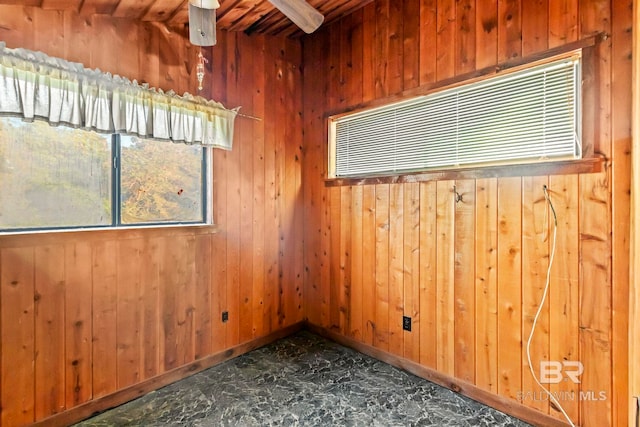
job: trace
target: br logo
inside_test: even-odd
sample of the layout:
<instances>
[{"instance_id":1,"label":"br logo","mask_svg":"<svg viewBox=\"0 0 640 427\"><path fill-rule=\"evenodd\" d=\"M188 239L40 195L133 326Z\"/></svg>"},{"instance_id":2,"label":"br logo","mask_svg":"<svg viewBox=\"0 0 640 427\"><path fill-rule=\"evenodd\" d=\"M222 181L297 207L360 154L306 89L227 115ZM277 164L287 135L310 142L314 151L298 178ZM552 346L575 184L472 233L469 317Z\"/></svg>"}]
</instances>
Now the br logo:
<instances>
[{"instance_id":1,"label":"br logo","mask_svg":"<svg viewBox=\"0 0 640 427\"><path fill-rule=\"evenodd\" d=\"M583 373L584 369L583 364L578 361L540 361L540 382L546 384L557 384L565 380L569 380L579 385L580 381L579 376Z\"/></svg>"}]
</instances>

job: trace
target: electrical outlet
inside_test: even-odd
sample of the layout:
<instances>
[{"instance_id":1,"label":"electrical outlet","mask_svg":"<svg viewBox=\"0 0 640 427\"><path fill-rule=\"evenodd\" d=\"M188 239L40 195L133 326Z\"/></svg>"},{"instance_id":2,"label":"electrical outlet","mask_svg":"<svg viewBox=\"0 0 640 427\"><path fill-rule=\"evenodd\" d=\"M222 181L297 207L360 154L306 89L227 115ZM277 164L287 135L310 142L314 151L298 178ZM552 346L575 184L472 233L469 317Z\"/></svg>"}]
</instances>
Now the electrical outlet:
<instances>
[{"instance_id":1,"label":"electrical outlet","mask_svg":"<svg viewBox=\"0 0 640 427\"><path fill-rule=\"evenodd\" d=\"M228 311L223 311L222 314L222 321L223 323L228 321L229 317Z\"/></svg>"},{"instance_id":2,"label":"electrical outlet","mask_svg":"<svg viewBox=\"0 0 640 427\"><path fill-rule=\"evenodd\" d=\"M403 316L403 330L411 332L411 317L405 316Z\"/></svg>"}]
</instances>

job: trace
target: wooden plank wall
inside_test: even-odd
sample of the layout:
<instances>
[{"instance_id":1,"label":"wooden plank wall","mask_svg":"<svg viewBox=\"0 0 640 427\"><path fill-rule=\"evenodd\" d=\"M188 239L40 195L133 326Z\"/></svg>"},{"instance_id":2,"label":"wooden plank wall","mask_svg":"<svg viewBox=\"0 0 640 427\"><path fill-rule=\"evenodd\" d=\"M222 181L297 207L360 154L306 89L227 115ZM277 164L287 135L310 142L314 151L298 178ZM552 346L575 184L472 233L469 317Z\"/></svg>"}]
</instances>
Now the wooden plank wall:
<instances>
[{"instance_id":1,"label":"wooden plank wall","mask_svg":"<svg viewBox=\"0 0 640 427\"><path fill-rule=\"evenodd\" d=\"M204 52L209 59L205 95L231 106L242 105L242 112L263 118L261 122L238 117L233 152L214 152L214 215L219 231L203 228L79 232L0 237L0 383L1 426L24 425L112 393L204 357L266 335L302 320L302 227L300 138L302 133L301 56L300 41L221 32L217 46ZM90 17L20 6L0 6L0 38L9 46L32 49L179 92L196 92L195 61L197 52L180 32L152 24L98 16ZM221 323L221 311L229 311L229 322Z\"/></svg>"},{"instance_id":2,"label":"wooden plank wall","mask_svg":"<svg viewBox=\"0 0 640 427\"><path fill-rule=\"evenodd\" d=\"M530 374L525 348L538 302L542 296L551 248L552 229L542 189L547 184L558 215L557 248L551 274L550 294L531 347L535 371L540 360L581 361L585 369L579 385L566 380L550 388L562 394L561 401L574 422L584 426L627 425L629 410L628 380L629 210L630 196L632 0L462 0L378 0L359 11L303 40L304 74L304 151L303 174L305 217L305 312L310 323L423 365L558 418L563 416L541 393ZM325 188L327 132L326 115L518 57L524 57L601 32L608 36L598 47L594 75L600 102L586 107L598 111L593 133L607 162L604 172L598 174L535 176ZM413 317L413 332L401 332L401 315ZM453 186L463 196L460 204L454 201Z\"/></svg>"},{"instance_id":3,"label":"wooden plank wall","mask_svg":"<svg viewBox=\"0 0 640 427\"><path fill-rule=\"evenodd\" d=\"M629 301L630 310L629 329L630 344L629 355L629 360L634 361L640 359L640 240L640 199L639 195L640 187L640 47L640 33L635 27L633 31L632 52L633 61L632 72L632 200L631 212L632 232L630 241L631 251L631 277ZM629 374L629 393L636 399L629 402L630 409L629 414L629 425L633 425L640 416L640 366L636 363L630 363ZM634 2L633 11L634 22L640 22L640 8L638 2Z\"/></svg>"}]
</instances>

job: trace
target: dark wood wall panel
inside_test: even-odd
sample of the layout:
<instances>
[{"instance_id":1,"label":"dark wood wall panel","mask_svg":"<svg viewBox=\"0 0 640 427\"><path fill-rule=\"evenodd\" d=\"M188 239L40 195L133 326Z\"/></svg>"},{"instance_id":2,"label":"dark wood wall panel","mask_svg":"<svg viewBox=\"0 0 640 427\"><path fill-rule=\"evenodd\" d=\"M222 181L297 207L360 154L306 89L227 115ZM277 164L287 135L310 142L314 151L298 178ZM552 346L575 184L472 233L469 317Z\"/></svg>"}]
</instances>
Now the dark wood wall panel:
<instances>
[{"instance_id":1,"label":"dark wood wall panel","mask_svg":"<svg viewBox=\"0 0 640 427\"><path fill-rule=\"evenodd\" d=\"M566 1L480 0L462 1L438 0L407 1L379 0L303 41L305 100L303 185L305 214L305 305L308 322L410 360L560 419L563 415L545 399L529 372L526 345L545 282L552 246L553 230L542 187L547 185L558 215L559 225L548 300L542 311L531 347L533 369L538 370L540 360L581 360L585 368L580 385L567 381L551 385L551 391L565 393L564 407L575 422L585 426L626 425L629 414L627 336L629 278L628 273L631 88L631 0ZM535 54L603 32L609 36L597 46L594 68L584 75L596 83L598 98L584 108L597 111L594 131L584 137L597 140L598 154L608 159L602 173L427 182L416 184L382 184L325 188L327 150L326 115L384 98L401 96L406 91L516 58ZM401 331L401 315L413 317L413 332ZM454 201L454 186L463 201ZM601 391L607 399L597 399Z\"/></svg>"},{"instance_id":2,"label":"dark wood wall panel","mask_svg":"<svg viewBox=\"0 0 640 427\"><path fill-rule=\"evenodd\" d=\"M220 32L217 46L202 50L208 60L204 94L231 107L241 105L243 113L260 117L260 121L238 117L232 152L215 151L213 165L213 211L218 230L200 228L54 233L0 237L0 302L1 318L0 393L2 426L24 425L113 393L189 363L271 333L303 320L302 207L301 180L302 91L300 42L281 38ZM195 63L197 52L182 32L159 25L97 15L92 17L19 6L0 6L0 37L8 46L32 49L180 93L196 93ZM221 323L221 311L229 311L229 322Z\"/></svg>"}]
</instances>

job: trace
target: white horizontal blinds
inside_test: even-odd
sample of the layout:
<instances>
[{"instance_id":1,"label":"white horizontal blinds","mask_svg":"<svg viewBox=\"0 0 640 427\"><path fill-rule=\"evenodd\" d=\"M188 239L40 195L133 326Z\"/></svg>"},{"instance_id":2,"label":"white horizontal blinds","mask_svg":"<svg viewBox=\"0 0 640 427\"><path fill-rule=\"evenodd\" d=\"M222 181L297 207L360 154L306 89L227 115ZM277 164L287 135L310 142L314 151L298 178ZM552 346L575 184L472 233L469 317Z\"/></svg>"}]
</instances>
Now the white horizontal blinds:
<instances>
[{"instance_id":1,"label":"white horizontal blinds","mask_svg":"<svg viewBox=\"0 0 640 427\"><path fill-rule=\"evenodd\" d=\"M578 133L579 74L578 60L574 58L560 61L444 91L433 95L339 118L333 123L336 127L336 176L358 176L371 174L401 172L484 163L501 163L573 158L581 157Z\"/></svg>"}]
</instances>

